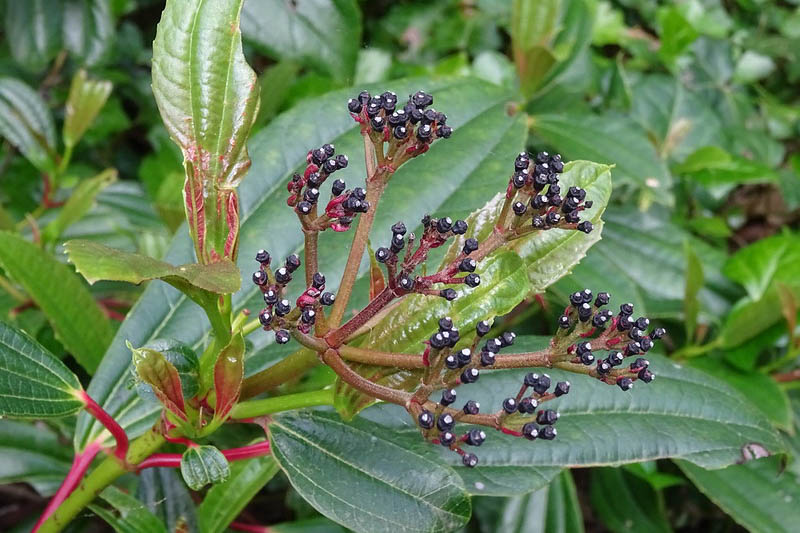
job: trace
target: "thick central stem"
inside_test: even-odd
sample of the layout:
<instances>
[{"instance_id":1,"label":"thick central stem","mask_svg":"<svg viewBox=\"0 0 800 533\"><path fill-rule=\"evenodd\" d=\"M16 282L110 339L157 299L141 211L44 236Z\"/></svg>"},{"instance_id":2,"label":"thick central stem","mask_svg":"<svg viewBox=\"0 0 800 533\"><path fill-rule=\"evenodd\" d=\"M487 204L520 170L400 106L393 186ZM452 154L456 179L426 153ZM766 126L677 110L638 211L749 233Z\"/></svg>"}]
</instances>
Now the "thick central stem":
<instances>
[{"instance_id":1,"label":"thick central stem","mask_svg":"<svg viewBox=\"0 0 800 533\"><path fill-rule=\"evenodd\" d=\"M336 300L332 309L329 321L330 327L335 328L340 324L345 313L367 244L370 231L372 227L380 198L386 187L386 179L380 174L376 163L373 144L369 137L365 135L364 139L367 174L366 187L366 199L369 203L369 210L360 216L349 255L340 283Z\"/></svg>"}]
</instances>

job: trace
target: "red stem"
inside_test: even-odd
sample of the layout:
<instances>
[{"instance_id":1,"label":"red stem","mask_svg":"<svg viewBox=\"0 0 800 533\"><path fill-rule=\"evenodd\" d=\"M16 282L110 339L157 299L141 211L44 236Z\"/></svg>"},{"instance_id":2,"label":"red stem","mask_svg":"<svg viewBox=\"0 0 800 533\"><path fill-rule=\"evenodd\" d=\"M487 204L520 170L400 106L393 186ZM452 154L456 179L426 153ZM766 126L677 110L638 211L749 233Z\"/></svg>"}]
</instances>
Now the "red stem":
<instances>
[{"instance_id":1,"label":"red stem","mask_svg":"<svg viewBox=\"0 0 800 533\"><path fill-rule=\"evenodd\" d=\"M36 523L32 531L36 533L41 526L68 497L83 478L85 474L101 447L100 442L93 442L88 445L84 451L75 454L70 470L56 493L50 501L42 514Z\"/></svg>"},{"instance_id":2,"label":"red stem","mask_svg":"<svg viewBox=\"0 0 800 533\"><path fill-rule=\"evenodd\" d=\"M84 408L113 435L116 441L116 449L114 454L123 464L127 464L126 458L129 446L128 438L123 428L98 404L84 391L81 391L81 396L85 404Z\"/></svg>"},{"instance_id":3,"label":"red stem","mask_svg":"<svg viewBox=\"0 0 800 533\"><path fill-rule=\"evenodd\" d=\"M137 470L140 471L147 468L156 467L165 467L176 468L180 466L182 454L157 453L152 455L137 465Z\"/></svg>"},{"instance_id":4,"label":"red stem","mask_svg":"<svg viewBox=\"0 0 800 533\"><path fill-rule=\"evenodd\" d=\"M254 533L270 533L270 527L264 526L253 524L248 524L241 522L235 521L230 523L228 527L233 530Z\"/></svg>"},{"instance_id":5,"label":"red stem","mask_svg":"<svg viewBox=\"0 0 800 533\"><path fill-rule=\"evenodd\" d=\"M228 461L235 461L268 455L271 451L269 441L264 441L243 447L229 449L221 451ZM166 467L175 468L180 466L182 454L158 453L152 455L140 463L137 467L139 471L147 468L156 467Z\"/></svg>"}]
</instances>

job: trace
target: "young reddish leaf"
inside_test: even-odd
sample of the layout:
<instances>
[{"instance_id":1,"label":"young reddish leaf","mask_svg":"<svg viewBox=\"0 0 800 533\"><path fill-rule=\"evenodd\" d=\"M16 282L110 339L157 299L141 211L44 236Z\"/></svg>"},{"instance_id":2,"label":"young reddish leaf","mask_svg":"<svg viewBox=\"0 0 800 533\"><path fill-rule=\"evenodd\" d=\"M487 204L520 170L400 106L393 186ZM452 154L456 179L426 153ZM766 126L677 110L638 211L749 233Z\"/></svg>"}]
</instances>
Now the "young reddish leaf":
<instances>
[{"instance_id":1,"label":"young reddish leaf","mask_svg":"<svg viewBox=\"0 0 800 533\"><path fill-rule=\"evenodd\" d=\"M216 399L215 418L219 420L224 420L239 398L244 368L243 364L244 346L244 340L240 331L238 334L234 335L229 343L220 353L214 368L214 383Z\"/></svg>"},{"instance_id":2,"label":"young reddish leaf","mask_svg":"<svg viewBox=\"0 0 800 533\"><path fill-rule=\"evenodd\" d=\"M135 349L128 343L133 355L133 364L137 375L140 380L152 387L154 393L161 403L170 411L182 419L186 421L185 407L181 383L177 369L158 351L147 348L141 348Z\"/></svg>"},{"instance_id":3,"label":"young reddish leaf","mask_svg":"<svg viewBox=\"0 0 800 533\"><path fill-rule=\"evenodd\" d=\"M211 263L222 257L235 259L238 243L239 215L236 188L251 164L245 143L257 114L259 99L257 78L243 56L239 24L243 0L167 0L153 45L152 78L153 92L167 130L183 152L186 177L184 189L185 210L198 259L203 263Z\"/></svg>"}]
</instances>

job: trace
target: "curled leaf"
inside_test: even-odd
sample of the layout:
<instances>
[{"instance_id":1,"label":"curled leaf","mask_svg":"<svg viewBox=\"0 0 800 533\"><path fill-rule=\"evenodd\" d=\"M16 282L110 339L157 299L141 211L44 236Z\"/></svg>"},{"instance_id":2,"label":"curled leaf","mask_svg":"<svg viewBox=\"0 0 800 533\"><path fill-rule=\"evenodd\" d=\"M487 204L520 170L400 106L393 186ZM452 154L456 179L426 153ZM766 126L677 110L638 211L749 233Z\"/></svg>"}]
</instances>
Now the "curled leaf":
<instances>
[{"instance_id":1,"label":"curled leaf","mask_svg":"<svg viewBox=\"0 0 800 533\"><path fill-rule=\"evenodd\" d=\"M217 484L226 481L230 475L230 468L227 459L215 446L205 445L190 448L185 451L181 460L181 473L185 482L193 490L198 490L209 484Z\"/></svg>"}]
</instances>

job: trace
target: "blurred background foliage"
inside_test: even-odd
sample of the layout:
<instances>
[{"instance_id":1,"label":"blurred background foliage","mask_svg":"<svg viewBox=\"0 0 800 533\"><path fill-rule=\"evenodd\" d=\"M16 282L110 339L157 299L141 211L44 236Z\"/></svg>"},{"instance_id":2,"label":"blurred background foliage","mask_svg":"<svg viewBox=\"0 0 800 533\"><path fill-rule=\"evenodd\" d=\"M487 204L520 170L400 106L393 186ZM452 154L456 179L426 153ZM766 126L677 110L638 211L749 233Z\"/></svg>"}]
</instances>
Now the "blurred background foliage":
<instances>
[{"instance_id":1,"label":"blurred background foliage","mask_svg":"<svg viewBox=\"0 0 800 533\"><path fill-rule=\"evenodd\" d=\"M795 433L800 377L797 318L800 301L800 76L800 4L797 0L415 0L246 0L242 20L246 55L260 76L262 100L256 131L288 108L335 89L403 78L480 78L512 92L508 113L526 113L529 149L558 151L568 160L585 159L613 164L614 190L601 240L569 275L542 295L533 295L504 320L518 332L547 333L569 293L583 287L601 288L669 327L668 355L722 378L751 397L783 431L791 449L800 449ZM88 326L66 322L40 304L35 280L48 282L46 290L68 302L74 297L59 271L62 259L58 244L69 238L91 238L112 247L161 256L183 218L181 157L162 125L150 88L151 41L164 3L156 0L7 0L2 3L3 36L0 57L0 229L18 232L49 253L29 284L5 256L19 251L0 250L0 316L32 333L51 350L84 365L75 331ZM792 531L800 521L792 499L800 496L796 463L758 462L708 473L689 463L658 462L564 472L548 488L511 498L477 498L469 531L731 531L741 527L756 531ZM270 522L298 520L278 531L333 531L336 527L323 520L278 477L256 496L250 514ZM97 343L106 342L141 290L101 284L88 288L98 305ZM3 485L0 496L7 526L40 498L25 485ZM63 471L51 464L32 485L47 495ZM0 481L20 481L7 467L0 467Z\"/></svg>"}]
</instances>

